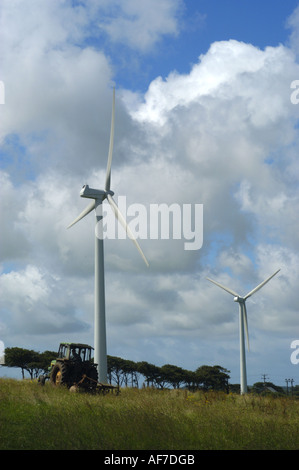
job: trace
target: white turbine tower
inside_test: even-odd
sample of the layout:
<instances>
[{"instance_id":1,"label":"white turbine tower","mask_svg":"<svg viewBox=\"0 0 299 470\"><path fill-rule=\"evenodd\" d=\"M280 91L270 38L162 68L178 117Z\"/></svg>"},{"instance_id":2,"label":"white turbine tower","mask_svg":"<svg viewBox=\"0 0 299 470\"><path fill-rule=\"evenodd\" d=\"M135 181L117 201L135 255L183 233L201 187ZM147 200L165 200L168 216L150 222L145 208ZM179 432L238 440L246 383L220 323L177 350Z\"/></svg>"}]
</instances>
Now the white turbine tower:
<instances>
[{"instance_id":1,"label":"white turbine tower","mask_svg":"<svg viewBox=\"0 0 299 470\"><path fill-rule=\"evenodd\" d=\"M104 258L103 242L102 205L103 201L107 199L114 212L114 214L136 246L143 259L147 266L149 265L147 260L132 232L128 226L125 219L120 212L116 203L113 198L114 192L110 190L111 174L111 167L113 150L115 111L115 89L113 89L113 97L110 140L105 185L104 190L93 189L86 185L81 189L80 197L88 198L93 200L86 208L68 227L69 228L86 216L93 210L95 210L96 221L95 242L95 288L94 293L95 297L94 302L94 361L97 365L98 371L99 382L103 383L107 383L107 356L106 333L105 302Z\"/></svg>"},{"instance_id":2,"label":"white turbine tower","mask_svg":"<svg viewBox=\"0 0 299 470\"><path fill-rule=\"evenodd\" d=\"M243 297L239 296L239 294L217 282L209 278L206 278L210 281L234 296L234 301L239 303L239 323L240 345L240 389L241 394L247 393L247 382L246 363L245 350L244 331L244 327L245 327L248 349L249 352L249 345L248 324L247 319L246 300L260 289L272 278L281 270L279 269L273 274Z\"/></svg>"}]
</instances>

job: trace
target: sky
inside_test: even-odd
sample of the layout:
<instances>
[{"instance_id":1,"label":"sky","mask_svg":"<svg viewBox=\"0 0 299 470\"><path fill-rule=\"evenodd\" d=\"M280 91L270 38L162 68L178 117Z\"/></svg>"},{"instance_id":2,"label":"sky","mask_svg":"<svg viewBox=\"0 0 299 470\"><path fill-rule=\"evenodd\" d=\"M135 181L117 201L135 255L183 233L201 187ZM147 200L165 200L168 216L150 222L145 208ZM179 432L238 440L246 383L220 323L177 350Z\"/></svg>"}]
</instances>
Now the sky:
<instances>
[{"instance_id":1,"label":"sky","mask_svg":"<svg viewBox=\"0 0 299 470\"><path fill-rule=\"evenodd\" d=\"M220 365L230 371L231 383L239 383L239 341L238 306L229 294L208 281L209 277L244 295L278 269L279 273L247 302L250 350L247 354L248 384L261 381L264 374L274 384L283 385L288 377L299 383L299 366L291 361L292 343L299 339L298 293L299 269L299 185L299 105L294 98L299 77L299 2L271 0L126 0L2 0L0 8L0 80L1 84L0 125L1 234L0 243L0 340L5 347L21 347L38 351L57 350L61 340L93 344L94 258L95 215L91 214L67 231L67 226L88 204L78 195L84 183L100 190L104 185L109 143L113 86L116 90L115 131L111 186L127 217L149 262L147 267L131 241L120 235L104 239L108 354L135 361L146 361L156 365L173 364L192 371L203 365ZM163 236L151 214L151 208L162 205L180 210L181 237ZM16 373L0 366L0 376ZM106 204L107 223L114 224ZM158 237L150 236L157 229Z\"/></svg>"}]
</instances>

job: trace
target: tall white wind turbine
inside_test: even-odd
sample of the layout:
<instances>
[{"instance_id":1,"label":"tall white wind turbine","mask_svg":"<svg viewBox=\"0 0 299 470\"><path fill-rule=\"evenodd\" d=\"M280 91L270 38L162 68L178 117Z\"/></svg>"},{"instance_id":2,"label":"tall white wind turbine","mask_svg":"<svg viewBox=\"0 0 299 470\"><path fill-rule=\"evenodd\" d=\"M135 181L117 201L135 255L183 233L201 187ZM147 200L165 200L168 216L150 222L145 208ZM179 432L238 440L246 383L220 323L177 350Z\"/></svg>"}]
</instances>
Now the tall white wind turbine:
<instances>
[{"instance_id":1,"label":"tall white wind turbine","mask_svg":"<svg viewBox=\"0 0 299 470\"><path fill-rule=\"evenodd\" d=\"M249 352L249 343L248 324L247 319L246 300L260 289L276 275L280 270L280 269L273 274L243 297L239 296L239 294L217 282L209 278L206 279L210 281L234 296L234 301L239 303L239 323L240 345L240 393L243 394L247 393L247 384L246 361L245 350L244 331L244 327L245 327L248 349Z\"/></svg>"},{"instance_id":2,"label":"tall white wind turbine","mask_svg":"<svg viewBox=\"0 0 299 470\"><path fill-rule=\"evenodd\" d=\"M80 193L80 197L88 198L93 200L85 209L68 227L69 228L75 224L87 215L93 210L95 210L96 221L95 242L95 288L94 293L95 297L94 302L94 361L97 365L98 371L98 380L102 383L107 383L107 356L106 333L105 300L104 260L103 240L102 207L102 203L106 198L116 217L134 243L147 266L149 265L147 260L132 232L126 222L113 198L114 192L110 190L111 176L111 167L113 150L115 111L115 89L113 89L113 97L110 140L105 185L104 189L100 190L91 188L87 185L84 185Z\"/></svg>"}]
</instances>

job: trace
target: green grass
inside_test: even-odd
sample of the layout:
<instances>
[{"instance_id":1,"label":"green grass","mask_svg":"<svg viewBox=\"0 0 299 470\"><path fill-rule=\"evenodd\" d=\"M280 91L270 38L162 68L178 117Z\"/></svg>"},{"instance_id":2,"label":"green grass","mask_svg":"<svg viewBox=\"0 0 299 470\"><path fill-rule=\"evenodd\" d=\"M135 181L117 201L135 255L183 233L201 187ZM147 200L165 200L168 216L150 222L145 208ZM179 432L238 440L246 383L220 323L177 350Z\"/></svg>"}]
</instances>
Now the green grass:
<instances>
[{"instance_id":1,"label":"green grass","mask_svg":"<svg viewBox=\"0 0 299 470\"><path fill-rule=\"evenodd\" d=\"M160 391L149 389L123 389L120 395L90 395L81 393L73 394L63 388L57 389L48 384L42 388L37 382L0 379L0 450L78 449L127 450L216 450L299 449L299 401L288 398L281 398L228 395L214 392L206 393L200 392L192 393L181 390Z\"/></svg>"}]
</instances>

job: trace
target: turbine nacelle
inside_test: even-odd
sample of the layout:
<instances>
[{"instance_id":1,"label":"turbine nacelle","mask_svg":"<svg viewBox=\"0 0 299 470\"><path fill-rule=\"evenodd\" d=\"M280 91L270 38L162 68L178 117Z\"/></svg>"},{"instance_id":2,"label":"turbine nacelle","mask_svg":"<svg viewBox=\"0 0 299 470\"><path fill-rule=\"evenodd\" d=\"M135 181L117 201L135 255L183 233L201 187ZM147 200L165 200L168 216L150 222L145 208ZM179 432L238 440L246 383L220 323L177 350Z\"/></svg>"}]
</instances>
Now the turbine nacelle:
<instances>
[{"instance_id":1,"label":"turbine nacelle","mask_svg":"<svg viewBox=\"0 0 299 470\"><path fill-rule=\"evenodd\" d=\"M110 190L99 190L91 188L87 184L83 186L80 192L80 196L82 197L89 198L93 199L98 200L98 199L103 200L107 197L108 194L112 196L114 195L114 192Z\"/></svg>"},{"instance_id":2,"label":"turbine nacelle","mask_svg":"<svg viewBox=\"0 0 299 470\"><path fill-rule=\"evenodd\" d=\"M245 299L244 298L239 296L235 296L234 298L234 302L243 303L245 303Z\"/></svg>"}]
</instances>

